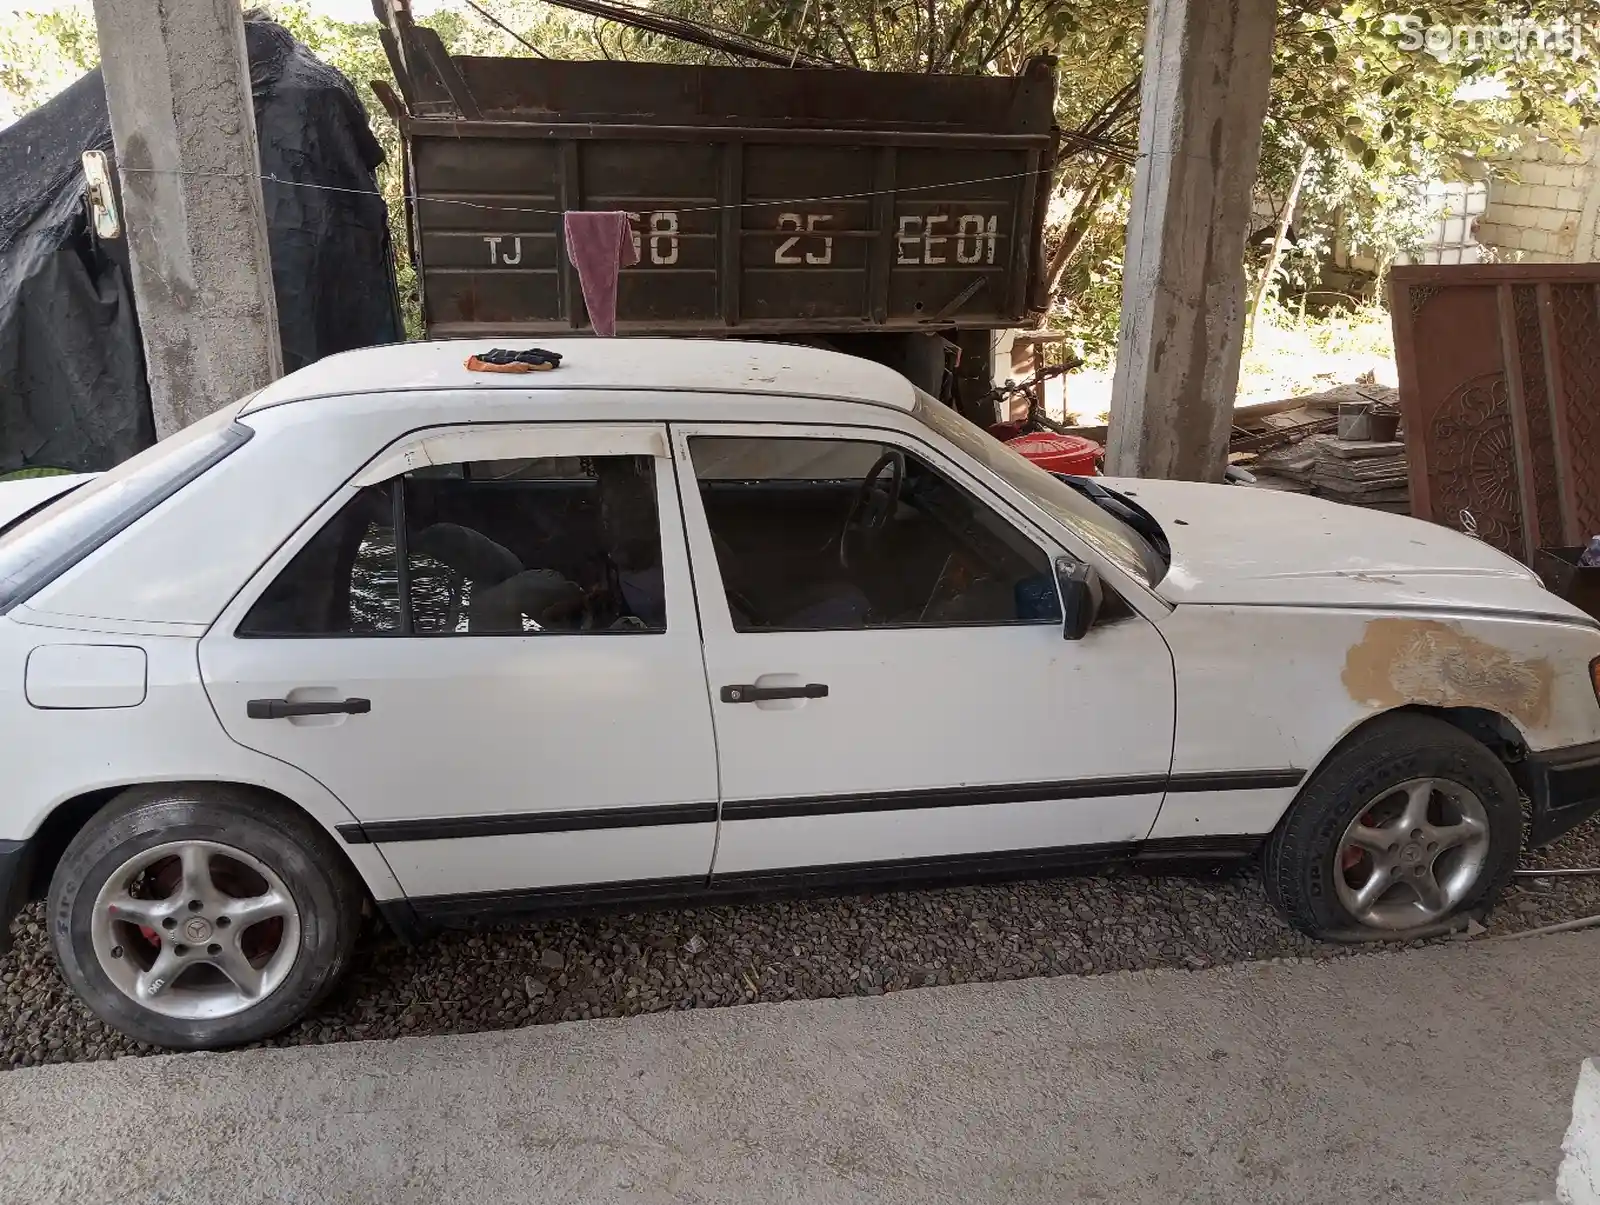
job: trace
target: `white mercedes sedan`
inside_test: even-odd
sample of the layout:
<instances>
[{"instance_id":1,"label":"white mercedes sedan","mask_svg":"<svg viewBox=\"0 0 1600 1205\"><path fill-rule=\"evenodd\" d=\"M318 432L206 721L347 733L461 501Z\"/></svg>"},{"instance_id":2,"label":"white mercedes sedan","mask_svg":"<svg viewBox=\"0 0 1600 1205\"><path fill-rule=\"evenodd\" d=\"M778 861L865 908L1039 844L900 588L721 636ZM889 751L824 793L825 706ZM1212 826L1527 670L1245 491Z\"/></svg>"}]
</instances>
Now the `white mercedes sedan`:
<instances>
[{"instance_id":1,"label":"white mercedes sedan","mask_svg":"<svg viewBox=\"0 0 1600 1205\"><path fill-rule=\"evenodd\" d=\"M1600 809L1599 627L1493 548L1436 525L1237 486L1055 477L1026 462L883 366L812 349L727 342L563 341L558 370L520 375L468 371L475 345L416 344L342 354L282 379L101 476L0 491L0 711L0 920L42 896L61 973L106 1023L160 1046L197 1049L260 1039L312 1010L345 969L364 913L375 910L400 936L554 910L1025 875L1126 860L1260 857L1267 891L1289 924L1328 939L1432 932L1489 908L1525 843L1547 841Z\"/></svg>"}]
</instances>

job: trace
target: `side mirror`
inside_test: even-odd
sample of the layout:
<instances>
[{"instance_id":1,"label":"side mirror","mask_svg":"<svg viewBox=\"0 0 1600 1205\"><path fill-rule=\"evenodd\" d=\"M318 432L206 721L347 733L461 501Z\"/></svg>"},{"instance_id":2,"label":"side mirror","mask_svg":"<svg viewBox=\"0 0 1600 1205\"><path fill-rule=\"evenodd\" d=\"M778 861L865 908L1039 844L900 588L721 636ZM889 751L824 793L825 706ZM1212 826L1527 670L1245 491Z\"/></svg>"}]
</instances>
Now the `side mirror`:
<instances>
[{"instance_id":1,"label":"side mirror","mask_svg":"<svg viewBox=\"0 0 1600 1205\"><path fill-rule=\"evenodd\" d=\"M1082 640L1093 626L1102 602L1103 592L1097 573L1091 566L1061 557L1056 563L1056 573L1063 612L1063 633L1065 640Z\"/></svg>"}]
</instances>

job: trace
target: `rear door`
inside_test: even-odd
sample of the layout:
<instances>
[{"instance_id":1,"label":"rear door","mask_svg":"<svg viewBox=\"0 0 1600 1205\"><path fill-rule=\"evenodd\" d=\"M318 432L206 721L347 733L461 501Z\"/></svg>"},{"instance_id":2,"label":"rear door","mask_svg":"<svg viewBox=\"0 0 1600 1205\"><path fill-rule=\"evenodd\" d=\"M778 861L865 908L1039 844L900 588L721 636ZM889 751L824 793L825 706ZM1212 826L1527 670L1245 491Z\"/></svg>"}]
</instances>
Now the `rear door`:
<instances>
[{"instance_id":1,"label":"rear door","mask_svg":"<svg viewBox=\"0 0 1600 1205\"><path fill-rule=\"evenodd\" d=\"M716 766L698 629L665 428L655 425L575 426L543 424L435 430L391 450L325 507L258 575L200 645L204 679L222 723L238 742L305 769L332 790L361 822L346 838L379 843L404 890L448 912L589 892L620 894L704 883L716 832Z\"/></svg>"},{"instance_id":2,"label":"rear door","mask_svg":"<svg viewBox=\"0 0 1600 1205\"><path fill-rule=\"evenodd\" d=\"M1068 553L932 444L894 431L775 425L673 427L714 711L723 803L716 880L923 878L1072 862L1147 837L1163 797L1172 753L1174 690L1172 656L1152 624L1115 599L1086 639L1064 640L1054 567Z\"/></svg>"}]
</instances>

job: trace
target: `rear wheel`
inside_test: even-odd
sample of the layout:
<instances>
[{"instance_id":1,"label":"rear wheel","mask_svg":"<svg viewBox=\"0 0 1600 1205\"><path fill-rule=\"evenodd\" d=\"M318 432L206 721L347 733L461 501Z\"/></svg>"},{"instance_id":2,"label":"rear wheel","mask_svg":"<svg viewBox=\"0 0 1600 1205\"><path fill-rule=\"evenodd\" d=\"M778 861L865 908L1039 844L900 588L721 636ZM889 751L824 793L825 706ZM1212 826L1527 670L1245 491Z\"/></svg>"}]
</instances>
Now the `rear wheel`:
<instances>
[{"instance_id":1,"label":"rear wheel","mask_svg":"<svg viewBox=\"0 0 1600 1205\"><path fill-rule=\"evenodd\" d=\"M1509 880L1521 843L1521 809L1518 791L1503 763L1483 745L1445 722L1418 714L1384 718L1353 736L1313 775L1269 840L1264 855L1264 880L1270 900L1293 926L1316 938L1400 934L1490 906Z\"/></svg>"},{"instance_id":2,"label":"rear wheel","mask_svg":"<svg viewBox=\"0 0 1600 1205\"><path fill-rule=\"evenodd\" d=\"M296 1021L334 985L348 961L360 921L360 886L327 835L307 818L268 797L238 788L209 785L182 785L131 789L98 813L71 842L53 876L49 897L50 932L57 960L69 984L102 1020L135 1038L163 1046L190 1049L232 1045L265 1037Z\"/></svg>"}]
</instances>

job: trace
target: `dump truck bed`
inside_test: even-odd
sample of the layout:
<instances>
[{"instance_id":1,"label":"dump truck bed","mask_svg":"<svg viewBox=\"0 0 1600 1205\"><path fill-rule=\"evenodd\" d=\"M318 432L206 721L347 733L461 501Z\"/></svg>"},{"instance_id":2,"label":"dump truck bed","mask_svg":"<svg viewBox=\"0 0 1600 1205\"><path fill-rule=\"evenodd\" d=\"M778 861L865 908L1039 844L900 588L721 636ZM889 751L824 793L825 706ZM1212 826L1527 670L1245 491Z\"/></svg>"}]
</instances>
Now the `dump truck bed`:
<instances>
[{"instance_id":1,"label":"dump truck bed","mask_svg":"<svg viewBox=\"0 0 1600 1205\"><path fill-rule=\"evenodd\" d=\"M563 244L562 214L569 210L629 211L640 262L620 274L617 329L624 334L786 334L998 328L1025 323L1042 303L1039 245L1054 149L1054 61L1038 58L1017 78L893 74L843 70L718 67L448 56L430 30L405 24L386 34L403 97L388 99L401 126L413 203L409 217L427 332L432 336L569 333L589 327L581 292Z\"/></svg>"}]
</instances>

